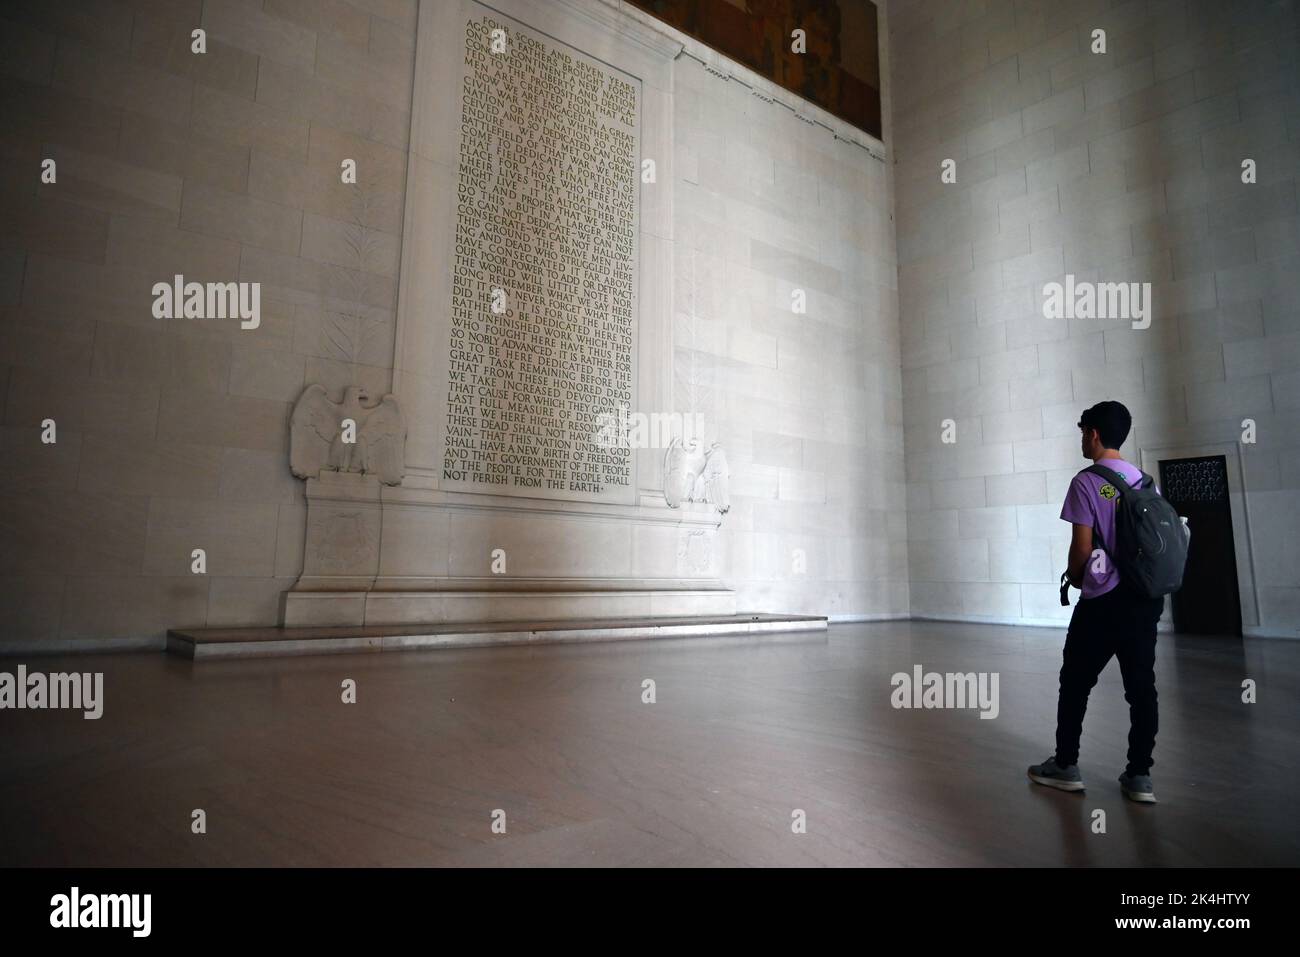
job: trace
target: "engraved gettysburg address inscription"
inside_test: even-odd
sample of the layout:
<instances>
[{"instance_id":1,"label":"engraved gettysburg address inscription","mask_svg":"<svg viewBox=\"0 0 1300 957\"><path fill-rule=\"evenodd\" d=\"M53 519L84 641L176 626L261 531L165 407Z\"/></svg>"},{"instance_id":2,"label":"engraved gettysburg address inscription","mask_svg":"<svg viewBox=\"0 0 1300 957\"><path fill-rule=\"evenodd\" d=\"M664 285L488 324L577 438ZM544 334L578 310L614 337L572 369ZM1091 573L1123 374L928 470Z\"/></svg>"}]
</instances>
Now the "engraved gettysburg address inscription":
<instances>
[{"instance_id":1,"label":"engraved gettysburg address inscription","mask_svg":"<svg viewBox=\"0 0 1300 957\"><path fill-rule=\"evenodd\" d=\"M600 416L633 407L634 343L636 324L640 81L507 18L487 13L467 19L465 34L447 368L447 409L441 485L448 488L577 500L630 501L632 456L627 448L609 448L599 441Z\"/></svg>"}]
</instances>

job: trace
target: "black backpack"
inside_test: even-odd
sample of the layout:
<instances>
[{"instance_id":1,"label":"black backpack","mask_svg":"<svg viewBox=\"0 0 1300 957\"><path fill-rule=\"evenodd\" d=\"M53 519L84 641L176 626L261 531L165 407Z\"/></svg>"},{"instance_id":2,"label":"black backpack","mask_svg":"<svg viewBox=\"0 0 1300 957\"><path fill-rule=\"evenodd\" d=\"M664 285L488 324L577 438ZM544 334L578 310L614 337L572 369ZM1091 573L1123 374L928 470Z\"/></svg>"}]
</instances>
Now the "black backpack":
<instances>
[{"instance_id":1,"label":"black backpack","mask_svg":"<svg viewBox=\"0 0 1300 957\"><path fill-rule=\"evenodd\" d=\"M1119 495L1116 505L1116 542L1099 542L1119 571L1122 579L1139 594L1149 598L1163 597L1181 588L1187 555L1190 532L1173 507L1157 490L1153 479L1143 471L1136 485L1130 486L1116 471L1099 464L1095 464L1084 471L1099 475L1115 487Z\"/></svg>"}]
</instances>

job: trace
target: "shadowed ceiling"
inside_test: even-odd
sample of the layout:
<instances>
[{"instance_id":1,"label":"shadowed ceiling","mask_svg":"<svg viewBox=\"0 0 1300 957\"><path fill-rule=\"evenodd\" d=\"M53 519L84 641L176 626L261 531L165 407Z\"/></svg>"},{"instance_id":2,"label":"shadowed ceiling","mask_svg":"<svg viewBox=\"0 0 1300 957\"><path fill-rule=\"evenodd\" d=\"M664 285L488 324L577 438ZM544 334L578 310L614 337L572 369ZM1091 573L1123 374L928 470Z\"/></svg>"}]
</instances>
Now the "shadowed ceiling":
<instances>
[{"instance_id":1,"label":"shadowed ceiling","mask_svg":"<svg viewBox=\"0 0 1300 957\"><path fill-rule=\"evenodd\" d=\"M627 0L633 4L877 138L881 137L881 115L877 10L871 0ZM806 31L806 53L792 51L792 32L797 28Z\"/></svg>"}]
</instances>

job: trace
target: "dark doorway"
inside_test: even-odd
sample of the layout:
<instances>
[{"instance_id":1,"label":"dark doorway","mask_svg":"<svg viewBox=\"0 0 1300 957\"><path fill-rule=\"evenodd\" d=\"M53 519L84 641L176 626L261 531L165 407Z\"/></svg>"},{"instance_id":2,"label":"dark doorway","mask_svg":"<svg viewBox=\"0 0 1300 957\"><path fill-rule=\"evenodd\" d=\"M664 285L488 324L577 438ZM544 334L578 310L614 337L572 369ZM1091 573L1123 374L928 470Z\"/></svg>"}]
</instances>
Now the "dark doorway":
<instances>
[{"instance_id":1,"label":"dark doorway","mask_svg":"<svg viewBox=\"0 0 1300 957\"><path fill-rule=\"evenodd\" d=\"M1161 491L1181 515L1187 518L1191 533L1187 562L1182 587L1171 598L1175 631L1181 633L1218 634L1240 636L1242 632L1241 609L1225 456L1200 457L1159 461Z\"/></svg>"}]
</instances>

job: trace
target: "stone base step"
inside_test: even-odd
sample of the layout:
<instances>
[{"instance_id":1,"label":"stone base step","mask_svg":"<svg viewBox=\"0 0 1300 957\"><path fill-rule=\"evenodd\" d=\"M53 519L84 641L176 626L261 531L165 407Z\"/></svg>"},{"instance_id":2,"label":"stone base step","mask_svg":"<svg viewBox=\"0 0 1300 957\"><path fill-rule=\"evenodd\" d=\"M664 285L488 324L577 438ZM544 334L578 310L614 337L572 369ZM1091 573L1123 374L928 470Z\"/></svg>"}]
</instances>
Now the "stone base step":
<instances>
[{"instance_id":1,"label":"stone base step","mask_svg":"<svg viewBox=\"0 0 1300 957\"><path fill-rule=\"evenodd\" d=\"M826 617L750 613L716 616L625 618L492 622L460 622L419 625L223 629L219 628L179 629L168 631L167 651L194 660L416 650L439 648L601 641L824 630L828 627Z\"/></svg>"}]
</instances>

